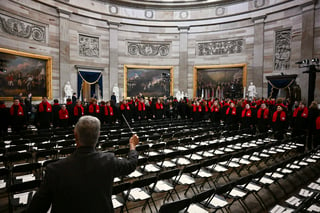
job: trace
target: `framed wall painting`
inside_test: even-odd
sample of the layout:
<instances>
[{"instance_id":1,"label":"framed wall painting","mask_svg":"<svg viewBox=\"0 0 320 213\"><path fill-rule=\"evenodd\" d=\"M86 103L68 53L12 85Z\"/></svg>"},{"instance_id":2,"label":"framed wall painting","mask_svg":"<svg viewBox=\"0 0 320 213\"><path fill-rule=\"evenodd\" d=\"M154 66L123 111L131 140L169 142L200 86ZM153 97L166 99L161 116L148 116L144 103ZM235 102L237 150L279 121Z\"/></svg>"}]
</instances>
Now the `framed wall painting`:
<instances>
[{"instance_id":1,"label":"framed wall painting","mask_svg":"<svg viewBox=\"0 0 320 213\"><path fill-rule=\"evenodd\" d=\"M150 66L128 65L124 65L124 98L136 96L141 92L144 97L161 97L166 96L168 97L173 95L173 66Z\"/></svg>"},{"instance_id":2,"label":"framed wall painting","mask_svg":"<svg viewBox=\"0 0 320 213\"><path fill-rule=\"evenodd\" d=\"M0 100L12 100L14 96L18 96L21 92L24 97L31 92L33 96L33 100L41 100L43 96L47 96L49 100L52 99L52 57L34 54L23 52L2 48L0 48Z\"/></svg>"},{"instance_id":3,"label":"framed wall painting","mask_svg":"<svg viewBox=\"0 0 320 213\"><path fill-rule=\"evenodd\" d=\"M244 88L246 87L247 71L247 64L227 64L225 65L212 65L198 66L194 66L193 70L194 74L193 91L193 97L202 97L206 99L215 98L223 99L226 98L242 98L244 93Z\"/></svg>"}]
</instances>

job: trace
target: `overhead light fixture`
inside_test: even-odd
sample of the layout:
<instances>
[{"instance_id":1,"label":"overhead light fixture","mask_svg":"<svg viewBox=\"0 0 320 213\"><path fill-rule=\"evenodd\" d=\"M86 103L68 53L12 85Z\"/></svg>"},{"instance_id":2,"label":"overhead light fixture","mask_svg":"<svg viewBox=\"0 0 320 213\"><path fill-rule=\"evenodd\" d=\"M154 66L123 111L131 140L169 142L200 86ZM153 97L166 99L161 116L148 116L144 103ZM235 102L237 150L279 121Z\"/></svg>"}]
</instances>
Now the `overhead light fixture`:
<instances>
[{"instance_id":1,"label":"overhead light fixture","mask_svg":"<svg viewBox=\"0 0 320 213\"><path fill-rule=\"evenodd\" d=\"M314 64L319 64L319 58L312 58L311 62Z\"/></svg>"}]
</instances>

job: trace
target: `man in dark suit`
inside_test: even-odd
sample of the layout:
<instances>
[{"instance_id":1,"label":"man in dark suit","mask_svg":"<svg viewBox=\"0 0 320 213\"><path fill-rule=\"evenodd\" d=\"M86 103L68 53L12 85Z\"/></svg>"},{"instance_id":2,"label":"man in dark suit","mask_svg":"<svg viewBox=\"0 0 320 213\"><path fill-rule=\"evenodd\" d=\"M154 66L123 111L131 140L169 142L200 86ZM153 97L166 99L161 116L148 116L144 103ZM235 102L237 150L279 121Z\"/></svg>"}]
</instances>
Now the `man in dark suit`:
<instances>
[{"instance_id":1,"label":"man in dark suit","mask_svg":"<svg viewBox=\"0 0 320 213\"><path fill-rule=\"evenodd\" d=\"M100 213L113 212L113 207L111 199L113 181L114 177L129 174L135 170L138 160L138 154L135 148L139 141L138 135L134 135L129 139L130 150L128 155L128 159L119 159L115 157L113 153L105 153L96 151L95 147L99 137L100 127L100 122L98 118L91 116L82 116L76 125L74 132L77 146L77 150L70 156L64 159L48 165L46 171L45 177L39 190L33 198L29 207L28 212L46 212L52 204L51 212L78 212L91 212Z\"/></svg>"}]
</instances>

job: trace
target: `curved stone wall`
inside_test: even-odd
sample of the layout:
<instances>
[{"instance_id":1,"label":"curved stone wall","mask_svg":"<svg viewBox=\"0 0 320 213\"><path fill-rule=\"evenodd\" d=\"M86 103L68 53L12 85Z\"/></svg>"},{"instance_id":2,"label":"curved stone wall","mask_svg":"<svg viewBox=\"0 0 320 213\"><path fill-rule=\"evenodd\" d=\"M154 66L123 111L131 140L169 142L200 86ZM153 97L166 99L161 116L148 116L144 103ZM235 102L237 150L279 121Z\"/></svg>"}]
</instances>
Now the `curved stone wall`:
<instances>
[{"instance_id":1,"label":"curved stone wall","mask_svg":"<svg viewBox=\"0 0 320 213\"><path fill-rule=\"evenodd\" d=\"M255 0L242 2L236 1L225 4L213 4L199 5L195 8L189 5L178 7L159 7L150 5L137 7L129 6L122 4L110 4L103 1L59 0L40 0L36 1L26 0L2 0L0 4L0 15L1 19L0 38L1 47L42 55L53 56L52 89L53 97L62 99L64 95L62 89L66 82L70 81L73 88L77 88L77 69L92 70L102 70L104 99L109 100L114 85L118 85L122 96L124 85L124 65L163 66L174 66L173 80L174 84L174 95L178 90L186 92L191 96L193 92L193 66L228 64L247 64L247 82L255 82L260 96L267 96L267 82L265 76L283 74L298 74L298 82L302 89L302 96L307 99L307 88L308 82L306 77L295 63L304 58L320 57L320 10L318 1L306 0L284 1L278 0ZM22 28L15 31L7 27L10 19L22 26L29 26L33 31L28 35L23 32ZM218 50L211 48L215 44L226 44ZM279 56L279 52L284 47L287 57ZM318 86L315 97L319 97L320 91ZM315 85L320 85L319 76ZM147 51L151 47L152 51Z\"/></svg>"}]
</instances>

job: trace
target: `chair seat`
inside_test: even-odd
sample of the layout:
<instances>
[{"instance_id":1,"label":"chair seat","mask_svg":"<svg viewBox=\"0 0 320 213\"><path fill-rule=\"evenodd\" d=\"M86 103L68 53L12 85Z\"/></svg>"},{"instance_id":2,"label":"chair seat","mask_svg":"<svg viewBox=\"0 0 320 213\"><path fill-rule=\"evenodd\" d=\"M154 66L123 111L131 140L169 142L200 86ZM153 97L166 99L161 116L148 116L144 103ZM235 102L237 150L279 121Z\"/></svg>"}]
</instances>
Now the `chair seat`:
<instances>
[{"instance_id":1,"label":"chair seat","mask_svg":"<svg viewBox=\"0 0 320 213\"><path fill-rule=\"evenodd\" d=\"M224 152L220 150L215 150L214 153L216 155L220 155L224 154Z\"/></svg>"},{"instance_id":2,"label":"chair seat","mask_svg":"<svg viewBox=\"0 0 320 213\"><path fill-rule=\"evenodd\" d=\"M233 162L242 164L247 165L251 163L249 160L241 158L233 158L232 160Z\"/></svg>"},{"instance_id":3,"label":"chair seat","mask_svg":"<svg viewBox=\"0 0 320 213\"><path fill-rule=\"evenodd\" d=\"M208 157L212 157L215 155L207 151L206 151L202 154L204 156L202 157L210 158Z\"/></svg>"},{"instance_id":4,"label":"chair seat","mask_svg":"<svg viewBox=\"0 0 320 213\"><path fill-rule=\"evenodd\" d=\"M320 191L320 185L317 183L313 182L309 184L308 187L309 188L315 190Z\"/></svg>"},{"instance_id":5,"label":"chair seat","mask_svg":"<svg viewBox=\"0 0 320 213\"><path fill-rule=\"evenodd\" d=\"M15 179L19 180L23 180L21 181L24 182L35 180L37 178L33 175L35 174L25 174L27 175L16 176Z\"/></svg>"},{"instance_id":6,"label":"chair seat","mask_svg":"<svg viewBox=\"0 0 320 213\"><path fill-rule=\"evenodd\" d=\"M275 181L270 178L266 177L262 177L259 182L263 184L270 184L274 182Z\"/></svg>"},{"instance_id":7,"label":"chair seat","mask_svg":"<svg viewBox=\"0 0 320 213\"><path fill-rule=\"evenodd\" d=\"M5 180L1 179L0 180L0 189L2 189L6 188L6 184L7 184Z\"/></svg>"},{"instance_id":8,"label":"chair seat","mask_svg":"<svg viewBox=\"0 0 320 213\"><path fill-rule=\"evenodd\" d=\"M140 177L144 174L136 170L135 171L129 174L128 177L133 178L134 178Z\"/></svg>"},{"instance_id":9,"label":"chair seat","mask_svg":"<svg viewBox=\"0 0 320 213\"><path fill-rule=\"evenodd\" d=\"M187 159L185 158L180 158L176 161L177 160L175 159L171 160L174 162L175 162L175 160L178 165L188 165L192 163Z\"/></svg>"},{"instance_id":10,"label":"chair seat","mask_svg":"<svg viewBox=\"0 0 320 213\"><path fill-rule=\"evenodd\" d=\"M285 201L285 202L291 206L297 207L300 206L303 201L303 200L296 197L296 196L292 196Z\"/></svg>"},{"instance_id":11,"label":"chair seat","mask_svg":"<svg viewBox=\"0 0 320 213\"><path fill-rule=\"evenodd\" d=\"M260 190L262 188L258 185L250 182L251 183L247 184L246 189L250 191L256 191L256 192Z\"/></svg>"},{"instance_id":12,"label":"chair seat","mask_svg":"<svg viewBox=\"0 0 320 213\"><path fill-rule=\"evenodd\" d=\"M149 152L149 156L152 156L159 155L159 152L151 151Z\"/></svg>"},{"instance_id":13,"label":"chair seat","mask_svg":"<svg viewBox=\"0 0 320 213\"><path fill-rule=\"evenodd\" d=\"M223 196L215 195L210 202L210 206L211 205L214 207L223 207L227 205L228 203L225 198L221 197Z\"/></svg>"},{"instance_id":14,"label":"chair seat","mask_svg":"<svg viewBox=\"0 0 320 213\"><path fill-rule=\"evenodd\" d=\"M291 208L284 207L280 205L277 205L271 209L270 212L271 213L276 213L283 212L287 213L294 212L294 209L289 209Z\"/></svg>"},{"instance_id":15,"label":"chair seat","mask_svg":"<svg viewBox=\"0 0 320 213\"><path fill-rule=\"evenodd\" d=\"M185 174L182 174L178 181L179 184L186 185L184 184L189 185L195 183L195 179Z\"/></svg>"},{"instance_id":16,"label":"chair seat","mask_svg":"<svg viewBox=\"0 0 320 213\"><path fill-rule=\"evenodd\" d=\"M221 165L227 165L229 167L235 168L240 166L241 165L237 163L232 161L228 163L227 161L223 161L225 162L220 162Z\"/></svg>"},{"instance_id":17,"label":"chair seat","mask_svg":"<svg viewBox=\"0 0 320 213\"><path fill-rule=\"evenodd\" d=\"M186 157L190 159L195 161L203 159L202 158L202 157L196 154L191 154L193 155L189 154L191 155L186 155Z\"/></svg>"},{"instance_id":18,"label":"chair seat","mask_svg":"<svg viewBox=\"0 0 320 213\"><path fill-rule=\"evenodd\" d=\"M315 204L313 204L306 210L309 212L320 212L320 206Z\"/></svg>"},{"instance_id":19,"label":"chair seat","mask_svg":"<svg viewBox=\"0 0 320 213\"><path fill-rule=\"evenodd\" d=\"M201 168L197 174L198 177L205 178L211 177L213 175L211 173L206 171L202 169Z\"/></svg>"},{"instance_id":20,"label":"chair seat","mask_svg":"<svg viewBox=\"0 0 320 213\"><path fill-rule=\"evenodd\" d=\"M167 181L161 180L159 182L158 180L154 188L155 193L156 192L164 192L169 191L173 189L173 186L169 183Z\"/></svg>"},{"instance_id":21,"label":"chair seat","mask_svg":"<svg viewBox=\"0 0 320 213\"><path fill-rule=\"evenodd\" d=\"M218 164L218 165L215 166L213 170L217 172L224 172L228 170L228 169Z\"/></svg>"},{"instance_id":22,"label":"chair seat","mask_svg":"<svg viewBox=\"0 0 320 213\"><path fill-rule=\"evenodd\" d=\"M188 209L187 212L188 213L196 213L194 212L199 213L206 213L210 212L206 210L199 206L200 205L195 204L191 204Z\"/></svg>"},{"instance_id":23,"label":"chair seat","mask_svg":"<svg viewBox=\"0 0 320 213\"><path fill-rule=\"evenodd\" d=\"M293 171L289 169L285 168L279 168L276 170L284 174L291 174Z\"/></svg>"},{"instance_id":24,"label":"chair seat","mask_svg":"<svg viewBox=\"0 0 320 213\"><path fill-rule=\"evenodd\" d=\"M240 197L241 198L245 196L246 194L246 192L238 188L233 188L229 194L230 195L233 197Z\"/></svg>"},{"instance_id":25,"label":"chair seat","mask_svg":"<svg viewBox=\"0 0 320 213\"><path fill-rule=\"evenodd\" d=\"M175 151L171 149L164 149L163 152L165 154L167 154L173 152Z\"/></svg>"},{"instance_id":26,"label":"chair seat","mask_svg":"<svg viewBox=\"0 0 320 213\"><path fill-rule=\"evenodd\" d=\"M150 195L141 189L139 188L133 188L135 189L131 189L130 192L128 199L132 201L143 200L150 198Z\"/></svg>"},{"instance_id":27,"label":"chair seat","mask_svg":"<svg viewBox=\"0 0 320 213\"><path fill-rule=\"evenodd\" d=\"M167 168L171 168L176 166L176 164L170 161L164 161L162 164L162 166L162 167ZM156 164L160 166L161 164L161 163L158 163Z\"/></svg>"},{"instance_id":28,"label":"chair seat","mask_svg":"<svg viewBox=\"0 0 320 213\"><path fill-rule=\"evenodd\" d=\"M278 179L282 178L284 175L280 173L276 172L272 173L267 173L265 174L273 178Z\"/></svg>"},{"instance_id":29,"label":"chair seat","mask_svg":"<svg viewBox=\"0 0 320 213\"><path fill-rule=\"evenodd\" d=\"M121 179L117 177L115 177L113 182L116 183L121 181Z\"/></svg>"},{"instance_id":30,"label":"chair seat","mask_svg":"<svg viewBox=\"0 0 320 213\"><path fill-rule=\"evenodd\" d=\"M302 189L299 191L299 195L303 197L307 197L305 198L310 197L314 194L314 192L306 189Z\"/></svg>"},{"instance_id":31,"label":"chair seat","mask_svg":"<svg viewBox=\"0 0 320 213\"><path fill-rule=\"evenodd\" d=\"M160 169L157 165L151 164L147 164L145 167L145 171L148 172L156 172L160 171Z\"/></svg>"},{"instance_id":32,"label":"chair seat","mask_svg":"<svg viewBox=\"0 0 320 213\"><path fill-rule=\"evenodd\" d=\"M26 192L15 194L13 196L14 199L17 199L18 203L17 201L17 204L21 204L25 205L29 203L28 202L33 196L36 192L37 191L30 191Z\"/></svg>"},{"instance_id":33,"label":"chair seat","mask_svg":"<svg viewBox=\"0 0 320 213\"><path fill-rule=\"evenodd\" d=\"M112 200L113 208L115 209L120 207L124 205L118 200L116 195L112 195Z\"/></svg>"}]
</instances>

